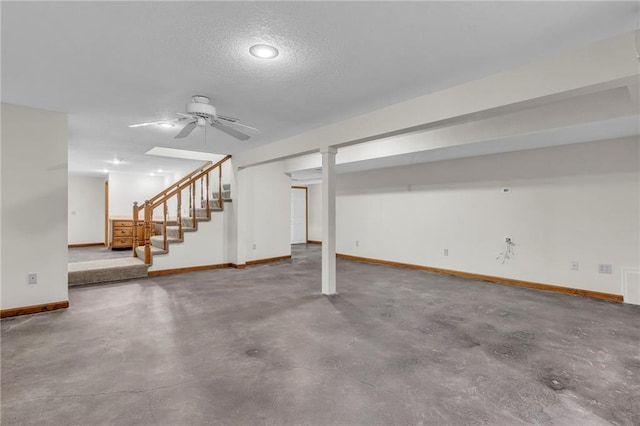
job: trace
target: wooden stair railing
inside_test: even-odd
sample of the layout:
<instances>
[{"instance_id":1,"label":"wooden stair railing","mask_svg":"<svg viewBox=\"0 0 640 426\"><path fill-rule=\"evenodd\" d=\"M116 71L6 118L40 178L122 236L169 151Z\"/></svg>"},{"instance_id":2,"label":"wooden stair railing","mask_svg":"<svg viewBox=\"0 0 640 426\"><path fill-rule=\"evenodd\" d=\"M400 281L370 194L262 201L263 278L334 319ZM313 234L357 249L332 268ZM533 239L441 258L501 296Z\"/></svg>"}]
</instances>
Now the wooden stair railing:
<instances>
[{"instance_id":1,"label":"wooden stair railing","mask_svg":"<svg viewBox=\"0 0 640 426\"><path fill-rule=\"evenodd\" d=\"M216 163L210 161L197 168L150 199L145 201L141 206L135 201L133 205L133 256L137 257L136 247L140 246L136 230L140 221L140 216L142 212L144 225L143 230L144 260L145 264L151 264L151 243L150 239L153 234L154 228L153 211L162 205L162 223L163 245L164 250L168 249L167 232L167 224L169 220L168 207L168 201L175 197L176 201L177 213L176 217L178 229L178 238L183 239L182 202L182 195L184 191L188 190L189 211L192 227L197 228L196 212L197 213L196 197L198 182L200 187L200 203L206 207L206 218L211 219L210 202L210 173L218 168L218 208L223 209L222 186L222 165L232 157L228 155Z\"/></svg>"}]
</instances>

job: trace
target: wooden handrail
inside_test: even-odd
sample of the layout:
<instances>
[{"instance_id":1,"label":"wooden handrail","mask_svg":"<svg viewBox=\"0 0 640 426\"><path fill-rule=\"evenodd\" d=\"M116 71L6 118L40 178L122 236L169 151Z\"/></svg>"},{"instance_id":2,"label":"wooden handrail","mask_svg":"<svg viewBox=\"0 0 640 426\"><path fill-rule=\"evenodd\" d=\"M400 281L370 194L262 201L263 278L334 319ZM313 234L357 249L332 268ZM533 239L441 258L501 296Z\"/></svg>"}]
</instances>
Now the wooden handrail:
<instances>
[{"instance_id":1,"label":"wooden handrail","mask_svg":"<svg viewBox=\"0 0 640 426\"><path fill-rule=\"evenodd\" d=\"M196 214L196 199L197 181L200 180L200 201L202 205L206 201L207 218L211 217L209 202L209 193L210 187L209 174L218 167L219 183L219 206L222 207L221 181L222 177L222 164L232 157L228 155L214 164L209 161L168 187L140 206L135 202L133 208L133 256L137 257L136 248L140 242L137 236L137 227L140 220L139 213L144 212L144 262L150 265L151 257L151 250L150 239L153 234L153 212L156 207L163 205L162 221L163 243L164 250L168 249L167 233L168 211L167 202L173 197L177 197L177 204L178 238L182 239L183 235L182 214L182 192L189 188L189 209L192 220L192 227L197 227ZM205 185L207 195L204 197Z\"/></svg>"},{"instance_id":2,"label":"wooden handrail","mask_svg":"<svg viewBox=\"0 0 640 426\"><path fill-rule=\"evenodd\" d=\"M176 193L185 189L190 185L194 184L193 200L194 198L194 207L195 205L195 185L196 181L203 177L219 166L220 166L229 159L231 158L231 155L228 155L221 160L214 164L204 169L197 174L191 177L188 182L183 181L180 183L171 185L168 189L172 189L169 191L164 193L163 197L154 201L149 200L153 208L157 207L157 206L174 196Z\"/></svg>"},{"instance_id":3,"label":"wooden handrail","mask_svg":"<svg viewBox=\"0 0 640 426\"><path fill-rule=\"evenodd\" d=\"M192 171L183 177L179 180L163 190L148 200L153 204L155 204L158 198L162 197L169 190L177 186L190 179L195 174L200 172L212 164L212 161L208 161Z\"/></svg>"}]
</instances>

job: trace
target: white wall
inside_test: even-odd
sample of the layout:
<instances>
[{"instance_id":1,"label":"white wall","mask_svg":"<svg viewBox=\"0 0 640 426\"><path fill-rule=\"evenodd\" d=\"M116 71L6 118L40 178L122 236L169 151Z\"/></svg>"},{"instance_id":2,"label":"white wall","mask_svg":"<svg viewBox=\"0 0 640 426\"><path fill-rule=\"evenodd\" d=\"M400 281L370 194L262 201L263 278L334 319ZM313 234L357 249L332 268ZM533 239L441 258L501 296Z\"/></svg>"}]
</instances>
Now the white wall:
<instances>
[{"instance_id":1,"label":"white wall","mask_svg":"<svg viewBox=\"0 0 640 426\"><path fill-rule=\"evenodd\" d=\"M5 309L64 301L68 301L67 253L67 114L46 111L6 104L2 104L1 155L1 225L2 230L1 289L1 308ZM38 283L29 285L27 279L29 273L38 273Z\"/></svg>"},{"instance_id":2,"label":"white wall","mask_svg":"<svg viewBox=\"0 0 640 426\"><path fill-rule=\"evenodd\" d=\"M212 212L210 221L200 221L198 224L198 230L194 232L184 232L184 243L169 244L169 254L153 256L153 263L149 270L152 271L199 266L216 265L228 263L226 245L227 247L226 232L228 211L222 212Z\"/></svg>"},{"instance_id":3,"label":"white wall","mask_svg":"<svg viewBox=\"0 0 640 426\"><path fill-rule=\"evenodd\" d=\"M308 186L309 207L308 205L309 213L308 239L314 241L322 241L322 184L314 184Z\"/></svg>"},{"instance_id":4,"label":"white wall","mask_svg":"<svg viewBox=\"0 0 640 426\"><path fill-rule=\"evenodd\" d=\"M164 176L151 176L144 174L113 172L109 172L109 217L132 217L133 202L137 201L141 205L148 199L154 196L170 184L172 179ZM155 217L163 215L160 210L154 212ZM174 213L175 207L169 211Z\"/></svg>"},{"instance_id":5,"label":"white wall","mask_svg":"<svg viewBox=\"0 0 640 426\"><path fill-rule=\"evenodd\" d=\"M72 244L95 243L104 241L104 186L105 178L100 177L74 176L69 176L68 181L68 244Z\"/></svg>"},{"instance_id":6,"label":"white wall","mask_svg":"<svg viewBox=\"0 0 640 426\"><path fill-rule=\"evenodd\" d=\"M284 173L284 167L281 161L240 170L237 176L239 205L234 207L238 210L238 246L239 258L248 261L290 255L291 185L290 177Z\"/></svg>"},{"instance_id":7,"label":"white wall","mask_svg":"<svg viewBox=\"0 0 640 426\"><path fill-rule=\"evenodd\" d=\"M342 175L338 179L337 214L337 251L346 254L442 268L617 294L622 294L621 268L637 268L640 256L639 195L639 143L637 138L589 143L446 161ZM503 250L506 235L515 241L515 256L503 264L494 258ZM598 274L599 263L613 264L613 274ZM571 260L579 261L579 270L571 271ZM509 194L502 193L502 187L512 188ZM444 257L445 247L450 254Z\"/></svg>"}]
</instances>

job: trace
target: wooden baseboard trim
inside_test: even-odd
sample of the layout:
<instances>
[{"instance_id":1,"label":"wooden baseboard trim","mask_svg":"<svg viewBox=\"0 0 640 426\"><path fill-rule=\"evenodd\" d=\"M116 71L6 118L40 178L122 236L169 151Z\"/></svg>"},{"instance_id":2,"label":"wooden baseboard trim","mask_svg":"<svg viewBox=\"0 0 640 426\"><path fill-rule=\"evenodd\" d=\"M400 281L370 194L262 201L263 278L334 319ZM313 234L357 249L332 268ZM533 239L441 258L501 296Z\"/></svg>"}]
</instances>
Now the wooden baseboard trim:
<instances>
[{"instance_id":1,"label":"wooden baseboard trim","mask_svg":"<svg viewBox=\"0 0 640 426\"><path fill-rule=\"evenodd\" d=\"M230 267L237 269L242 269L246 268L246 264L238 264L232 263L231 262Z\"/></svg>"},{"instance_id":2,"label":"wooden baseboard trim","mask_svg":"<svg viewBox=\"0 0 640 426\"><path fill-rule=\"evenodd\" d=\"M270 258L261 259L249 261L245 262L247 266L260 264L274 262L280 261L287 260L291 259L291 255L285 255L287 256L282 256Z\"/></svg>"},{"instance_id":3,"label":"wooden baseboard trim","mask_svg":"<svg viewBox=\"0 0 640 426\"><path fill-rule=\"evenodd\" d=\"M384 265L425 271L438 273L460 277L516 286L567 294L571 294L617 302L623 302L623 296L620 295L572 288L554 285L526 281L508 278L485 275L439 268L377 259L341 254L336 254L337 257L345 259L364 262Z\"/></svg>"},{"instance_id":4,"label":"wooden baseboard trim","mask_svg":"<svg viewBox=\"0 0 640 426\"><path fill-rule=\"evenodd\" d=\"M94 243L90 243L72 244L68 244L68 248L78 248L87 247L102 246L106 245L102 242L98 242Z\"/></svg>"},{"instance_id":5,"label":"wooden baseboard trim","mask_svg":"<svg viewBox=\"0 0 640 426\"><path fill-rule=\"evenodd\" d=\"M61 302L56 302L44 304L27 306L23 307L7 309L0 311L0 316L1 318L25 315L56 310L59 309L64 309L69 307L69 301L59 301Z\"/></svg>"},{"instance_id":6,"label":"wooden baseboard trim","mask_svg":"<svg viewBox=\"0 0 640 426\"><path fill-rule=\"evenodd\" d=\"M317 240L307 240L307 243L312 244L322 244L322 242Z\"/></svg>"},{"instance_id":7,"label":"wooden baseboard trim","mask_svg":"<svg viewBox=\"0 0 640 426\"><path fill-rule=\"evenodd\" d=\"M223 264L217 264L196 266L179 268L161 270L151 271L148 272L148 277L165 275L182 273L198 271L217 269L227 268L233 265L229 263L225 263Z\"/></svg>"}]
</instances>

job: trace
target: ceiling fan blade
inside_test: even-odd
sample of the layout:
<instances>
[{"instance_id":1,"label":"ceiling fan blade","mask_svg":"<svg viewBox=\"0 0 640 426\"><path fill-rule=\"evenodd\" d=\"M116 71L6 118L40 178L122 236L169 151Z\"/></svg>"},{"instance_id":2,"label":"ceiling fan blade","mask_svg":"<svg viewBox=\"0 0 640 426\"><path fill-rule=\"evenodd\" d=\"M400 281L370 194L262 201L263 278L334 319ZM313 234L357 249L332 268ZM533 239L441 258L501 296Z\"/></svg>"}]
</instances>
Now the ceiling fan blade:
<instances>
[{"instance_id":1,"label":"ceiling fan blade","mask_svg":"<svg viewBox=\"0 0 640 426\"><path fill-rule=\"evenodd\" d=\"M236 122L232 122L231 124L243 127L254 131L258 133L261 133L259 129L249 126L238 121Z\"/></svg>"},{"instance_id":2,"label":"ceiling fan blade","mask_svg":"<svg viewBox=\"0 0 640 426\"><path fill-rule=\"evenodd\" d=\"M162 121L157 121L151 122L141 123L129 125L130 128L132 128L146 126L157 124L165 122L167 122L170 120L160 120Z\"/></svg>"},{"instance_id":3,"label":"ceiling fan blade","mask_svg":"<svg viewBox=\"0 0 640 426\"><path fill-rule=\"evenodd\" d=\"M218 119L219 119L230 122L234 122L234 123L239 121L239 119L222 115L217 115Z\"/></svg>"},{"instance_id":4,"label":"ceiling fan blade","mask_svg":"<svg viewBox=\"0 0 640 426\"><path fill-rule=\"evenodd\" d=\"M187 136L194 130L197 125L197 121L192 121L188 123L183 127L183 129L174 137L177 138L183 138Z\"/></svg>"},{"instance_id":5,"label":"ceiling fan blade","mask_svg":"<svg viewBox=\"0 0 640 426\"><path fill-rule=\"evenodd\" d=\"M215 128L235 138L243 141L247 140L251 137L231 127L221 123L218 121L213 121L209 123Z\"/></svg>"}]
</instances>

